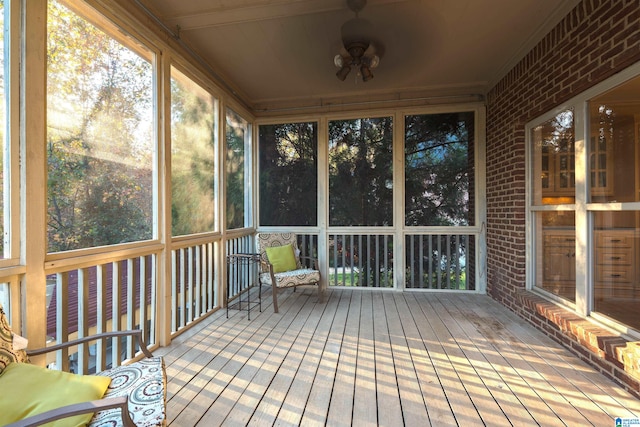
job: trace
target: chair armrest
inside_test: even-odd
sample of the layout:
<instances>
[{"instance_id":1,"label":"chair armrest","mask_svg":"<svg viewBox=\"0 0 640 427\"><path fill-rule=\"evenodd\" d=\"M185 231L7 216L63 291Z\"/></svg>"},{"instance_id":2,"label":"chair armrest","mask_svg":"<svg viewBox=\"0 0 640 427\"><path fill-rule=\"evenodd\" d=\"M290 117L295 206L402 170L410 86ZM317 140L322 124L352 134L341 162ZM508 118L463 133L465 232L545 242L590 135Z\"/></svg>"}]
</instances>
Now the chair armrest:
<instances>
[{"instance_id":1,"label":"chair armrest","mask_svg":"<svg viewBox=\"0 0 640 427\"><path fill-rule=\"evenodd\" d=\"M260 263L260 271L263 272L273 272L273 265L267 260L261 260Z\"/></svg>"},{"instance_id":2,"label":"chair armrest","mask_svg":"<svg viewBox=\"0 0 640 427\"><path fill-rule=\"evenodd\" d=\"M47 411L15 422L7 425L4 427L23 427L38 426L53 421L81 414L93 413L108 409L116 408L120 408L123 425L125 427L135 427L128 410L128 396L120 396L79 403L66 406Z\"/></svg>"},{"instance_id":3,"label":"chair armrest","mask_svg":"<svg viewBox=\"0 0 640 427\"><path fill-rule=\"evenodd\" d=\"M306 259L304 260L309 260L312 264L315 270L319 270L319 267L318 258L313 257L309 256L299 256L300 261L301 260Z\"/></svg>"},{"instance_id":4,"label":"chair armrest","mask_svg":"<svg viewBox=\"0 0 640 427\"><path fill-rule=\"evenodd\" d=\"M118 331L106 332L80 338L66 342L39 349L26 350L28 356L34 356L44 354L77 345L83 343L116 337L131 336L137 338L140 349L146 357L154 357L148 349L146 344L142 336L142 330L126 330L124 331Z\"/></svg>"}]
</instances>

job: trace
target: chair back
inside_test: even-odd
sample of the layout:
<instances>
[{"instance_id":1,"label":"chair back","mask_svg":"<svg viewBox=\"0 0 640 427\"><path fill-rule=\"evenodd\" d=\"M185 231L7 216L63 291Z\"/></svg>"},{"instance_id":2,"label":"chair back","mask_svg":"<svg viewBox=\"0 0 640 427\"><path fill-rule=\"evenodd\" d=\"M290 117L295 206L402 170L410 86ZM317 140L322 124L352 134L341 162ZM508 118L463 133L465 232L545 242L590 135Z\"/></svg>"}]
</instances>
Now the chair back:
<instances>
[{"instance_id":1,"label":"chair back","mask_svg":"<svg viewBox=\"0 0 640 427\"><path fill-rule=\"evenodd\" d=\"M267 262L268 260L265 248L269 247L280 246L291 244L293 248L296 260L297 268L300 269L302 268L299 256L300 252L297 243L297 237L295 233L256 233L256 250L260 255L261 261Z\"/></svg>"},{"instance_id":2,"label":"chair back","mask_svg":"<svg viewBox=\"0 0 640 427\"><path fill-rule=\"evenodd\" d=\"M4 312L1 303L0 306L0 374L9 363L18 362L28 362L28 357L24 350L14 350L13 345L13 333Z\"/></svg>"}]
</instances>

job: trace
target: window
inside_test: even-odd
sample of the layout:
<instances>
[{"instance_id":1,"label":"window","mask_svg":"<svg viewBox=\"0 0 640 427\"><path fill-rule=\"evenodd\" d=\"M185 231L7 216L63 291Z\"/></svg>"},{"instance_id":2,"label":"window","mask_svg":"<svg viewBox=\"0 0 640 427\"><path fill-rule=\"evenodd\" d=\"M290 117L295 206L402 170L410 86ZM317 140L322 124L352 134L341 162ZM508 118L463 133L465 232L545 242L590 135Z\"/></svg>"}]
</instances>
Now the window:
<instances>
[{"instance_id":1,"label":"window","mask_svg":"<svg viewBox=\"0 0 640 427\"><path fill-rule=\"evenodd\" d=\"M5 155L8 151L7 149L10 145L9 130L9 117L6 112L10 110L7 82L8 84L8 76L4 74L7 71L9 63L9 51L6 47L8 46L9 40L5 40L5 36L10 33L5 30L5 2L0 0L0 46L0 121L4 124L0 129L0 141L2 145L0 152L0 233L3 237L0 241L0 258L11 258L11 233L6 231L10 231L11 217L9 198L11 186L11 168Z\"/></svg>"},{"instance_id":2,"label":"window","mask_svg":"<svg viewBox=\"0 0 640 427\"><path fill-rule=\"evenodd\" d=\"M552 205L559 205L563 207L552 210L539 210L534 212L536 233L537 261L536 287L575 302L576 286L576 259L575 216L571 206L575 200L575 136L573 114L573 110L565 110L532 128L531 132L533 167L533 204L537 206Z\"/></svg>"},{"instance_id":3,"label":"window","mask_svg":"<svg viewBox=\"0 0 640 427\"><path fill-rule=\"evenodd\" d=\"M177 236L214 231L216 224L216 205L215 201L216 187L216 163L215 159L217 135L217 101L212 95L174 67L171 67L171 157L172 235Z\"/></svg>"},{"instance_id":4,"label":"window","mask_svg":"<svg viewBox=\"0 0 640 427\"><path fill-rule=\"evenodd\" d=\"M329 222L331 226L393 226L393 121L391 117L329 121Z\"/></svg>"},{"instance_id":5,"label":"window","mask_svg":"<svg viewBox=\"0 0 640 427\"><path fill-rule=\"evenodd\" d=\"M640 77L636 77L589 100L589 129L587 148L590 208L593 218L591 231L594 243L591 252L594 260L593 271L593 310L610 318L640 331L640 316L637 309L640 303L640 209L632 203L640 201Z\"/></svg>"},{"instance_id":6,"label":"window","mask_svg":"<svg viewBox=\"0 0 640 427\"><path fill-rule=\"evenodd\" d=\"M288 124L264 125L259 126L259 178L260 192L259 201L261 226L317 226L317 177L318 173L317 130L317 123L290 123Z\"/></svg>"},{"instance_id":7,"label":"window","mask_svg":"<svg viewBox=\"0 0 640 427\"><path fill-rule=\"evenodd\" d=\"M640 300L640 139L640 67L619 74L578 96L563 111L546 115L528 126L530 146L530 231L532 239L529 270L534 276L533 286L574 304L578 312L592 315L623 331L640 330L640 315L636 309Z\"/></svg>"},{"instance_id":8,"label":"window","mask_svg":"<svg viewBox=\"0 0 640 427\"><path fill-rule=\"evenodd\" d=\"M470 112L456 113L405 116L405 225L410 226L462 226L474 224L473 195L474 165L473 147L474 135L474 113Z\"/></svg>"},{"instance_id":9,"label":"window","mask_svg":"<svg viewBox=\"0 0 640 427\"><path fill-rule=\"evenodd\" d=\"M250 180L249 172L251 168L247 168L249 156L251 152L251 137L247 121L231 110L227 110L226 119L226 132L225 130L227 148L226 153L226 215L227 229L236 229L250 226L250 195L248 191Z\"/></svg>"},{"instance_id":10,"label":"window","mask_svg":"<svg viewBox=\"0 0 640 427\"><path fill-rule=\"evenodd\" d=\"M152 53L118 31L116 39L56 1L50 1L48 5L47 90L47 146L48 186L47 190L48 252L55 252L152 239L154 218L155 129L153 91Z\"/></svg>"}]
</instances>

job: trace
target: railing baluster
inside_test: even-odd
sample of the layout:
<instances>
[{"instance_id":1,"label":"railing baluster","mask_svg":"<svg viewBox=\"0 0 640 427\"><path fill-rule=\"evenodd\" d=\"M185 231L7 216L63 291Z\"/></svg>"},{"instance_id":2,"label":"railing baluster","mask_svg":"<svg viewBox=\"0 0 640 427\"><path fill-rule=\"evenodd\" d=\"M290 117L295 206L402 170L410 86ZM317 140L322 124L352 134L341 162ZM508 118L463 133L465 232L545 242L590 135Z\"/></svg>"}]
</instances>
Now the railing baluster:
<instances>
[{"instance_id":1,"label":"railing baluster","mask_svg":"<svg viewBox=\"0 0 640 427\"><path fill-rule=\"evenodd\" d=\"M67 271L56 275L56 305L57 309L56 314L56 334L58 343L68 342L68 325L69 313L68 296L69 274ZM56 353L56 365L62 370L69 371L69 364L68 349L62 349Z\"/></svg>"},{"instance_id":2,"label":"railing baluster","mask_svg":"<svg viewBox=\"0 0 640 427\"><path fill-rule=\"evenodd\" d=\"M445 270L446 276L447 274L446 281L447 285L446 286L447 289L451 289L451 239L448 235L447 238L447 245L446 243L447 251L447 256L446 261L447 261Z\"/></svg>"},{"instance_id":3,"label":"railing baluster","mask_svg":"<svg viewBox=\"0 0 640 427\"><path fill-rule=\"evenodd\" d=\"M138 257L139 263L139 272L138 276L139 284L139 302L138 306L139 314L139 327L143 332L143 337L147 336L146 335L147 327L146 323L147 315L147 306L146 302L147 288L146 274L147 270L147 266L146 257Z\"/></svg>"},{"instance_id":4,"label":"railing baluster","mask_svg":"<svg viewBox=\"0 0 640 427\"><path fill-rule=\"evenodd\" d=\"M357 286L355 274L356 269L355 262L356 254L354 242L354 235L350 235L349 238L350 264L349 262L350 274L350 286ZM358 271L358 278L360 274Z\"/></svg>"},{"instance_id":5,"label":"railing baluster","mask_svg":"<svg viewBox=\"0 0 640 427\"><path fill-rule=\"evenodd\" d=\"M111 331L119 331L121 328L122 306L121 308L122 294L122 261L117 261L113 263L112 278L112 322ZM115 336L112 340L112 349L111 353L112 361L112 366L120 366L121 343L120 339Z\"/></svg>"},{"instance_id":6,"label":"railing baluster","mask_svg":"<svg viewBox=\"0 0 640 427\"><path fill-rule=\"evenodd\" d=\"M187 309L186 304L186 299L185 270L186 266L185 259L185 248L178 249L180 270L179 271L179 283L180 287L179 294L179 307L180 311L179 322L179 328L186 326L186 313L185 313Z\"/></svg>"},{"instance_id":7,"label":"railing baluster","mask_svg":"<svg viewBox=\"0 0 640 427\"><path fill-rule=\"evenodd\" d=\"M178 331L178 281L177 264L178 251L173 250L171 257L171 301L172 306L171 323L171 329L172 333Z\"/></svg>"},{"instance_id":8,"label":"railing baluster","mask_svg":"<svg viewBox=\"0 0 640 427\"><path fill-rule=\"evenodd\" d=\"M101 263L96 270L96 312L97 316L96 323L96 332L99 333L106 332L106 316L107 312L106 297L107 288L106 284L107 274L107 265ZM106 369L106 351L103 340L98 340L96 344L96 371L98 372Z\"/></svg>"},{"instance_id":9,"label":"railing baluster","mask_svg":"<svg viewBox=\"0 0 640 427\"><path fill-rule=\"evenodd\" d=\"M135 266L132 259L127 259L127 277L126 281L127 285L127 329L134 329L136 325L134 324L135 314L135 300L136 298L134 272ZM133 341L132 337L127 337L126 359L131 359L135 353L133 349Z\"/></svg>"},{"instance_id":10,"label":"railing baluster","mask_svg":"<svg viewBox=\"0 0 640 427\"><path fill-rule=\"evenodd\" d=\"M195 254L195 313L195 317L199 317L203 314L202 311L202 288L201 265L201 254L202 246L200 245L194 248Z\"/></svg>"},{"instance_id":11,"label":"railing baluster","mask_svg":"<svg viewBox=\"0 0 640 427\"><path fill-rule=\"evenodd\" d=\"M157 286L155 285L157 282L157 257L154 253L154 255L150 255L151 262L150 281L151 290L150 313L150 324L148 330L148 334L146 337L147 341L145 342L148 344L156 344L156 332L157 310Z\"/></svg>"},{"instance_id":12,"label":"railing baluster","mask_svg":"<svg viewBox=\"0 0 640 427\"><path fill-rule=\"evenodd\" d=\"M77 302L78 306L77 311L77 337L80 338L88 336L88 327L89 297L89 270L85 268L77 269ZM88 369L87 350L87 345L83 343L77 346L77 369L76 373L82 374L86 374Z\"/></svg>"},{"instance_id":13,"label":"railing baluster","mask_svg":"<svg viewBox=\"0 0 640 427\"><path fill-rule=\"evenodd\" d=\"M426 288L433 289L435 283L433 275L433 265L434 261L433 252L433 239L437 238L437 236L429 236L429 257L428 255L429 261L429 286Z\"/></svg>"}]
</instances>

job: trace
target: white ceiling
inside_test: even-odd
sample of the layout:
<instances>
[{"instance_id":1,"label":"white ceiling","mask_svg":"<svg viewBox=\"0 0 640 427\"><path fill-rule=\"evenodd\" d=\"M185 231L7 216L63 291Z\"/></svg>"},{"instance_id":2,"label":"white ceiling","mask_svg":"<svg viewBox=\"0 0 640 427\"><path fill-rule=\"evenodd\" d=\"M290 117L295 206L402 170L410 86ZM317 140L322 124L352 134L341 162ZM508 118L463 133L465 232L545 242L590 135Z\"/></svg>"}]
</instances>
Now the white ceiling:
<instances>
[{"instance_id":1,"label":"white ceiling","mask_svg":"<svg viewBox=\"0 0 640 427\"><path fill-rule=\"evenodd\" d=\"M579 0L370 0L359 15L374 25L381 61L379 67L373 70L375 78L368 82L356 81L353 70L344 82L337 80L333 58L341 49L340 30L343 23L354 17L345 0L134 0L149 10L170 30L203 59L213 72L224 79L247 105L257 113L261 111L379 100L402 100L416 98L445 99L450 96L483 95L527 52L577 4Z\"/></svg>"}]
</instances>

